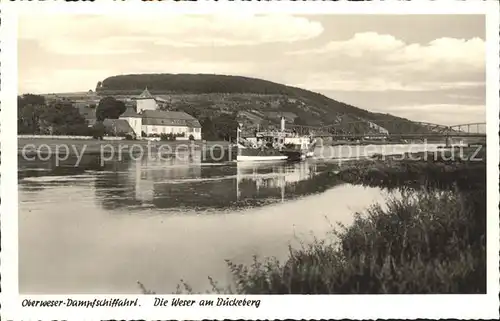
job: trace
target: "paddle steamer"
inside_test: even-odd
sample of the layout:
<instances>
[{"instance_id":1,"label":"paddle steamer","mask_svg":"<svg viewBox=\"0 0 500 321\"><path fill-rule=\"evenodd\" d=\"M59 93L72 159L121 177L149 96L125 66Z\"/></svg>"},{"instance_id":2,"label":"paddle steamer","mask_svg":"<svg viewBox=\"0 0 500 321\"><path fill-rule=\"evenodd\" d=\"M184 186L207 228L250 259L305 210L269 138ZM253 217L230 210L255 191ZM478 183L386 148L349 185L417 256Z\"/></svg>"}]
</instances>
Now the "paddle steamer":
<instances>
[{"instance_id":1,"label":"paddle steamer","mask_svg":"<svg viewBox=\"0 0 500 321\"><path fill-rule=\"evenodd\" d=\"M285 119L281 118L281 131L256 131L254 137L249 137L245 138L241 137L241 125L237 130L237 146L238 150L236 158L238 162L259 161L291 161L304 160L305 158L312 157L315 143L312 136L304 136L285 129Z\"/></svg>"}]
</instances>

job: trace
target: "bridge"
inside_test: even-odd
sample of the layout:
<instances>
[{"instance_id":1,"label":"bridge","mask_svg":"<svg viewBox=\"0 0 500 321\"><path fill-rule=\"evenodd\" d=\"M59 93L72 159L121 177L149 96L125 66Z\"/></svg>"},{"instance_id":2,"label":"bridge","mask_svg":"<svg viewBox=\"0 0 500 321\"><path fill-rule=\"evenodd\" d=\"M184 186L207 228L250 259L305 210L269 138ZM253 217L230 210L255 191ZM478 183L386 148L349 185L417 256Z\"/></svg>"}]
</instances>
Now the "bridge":
<instances>
[{"instance_id":1,"label":"bridge","mask_svg":"<svg viewBox=\"0 0 500 321\"><path fill-rule=\"evenodd\" d=\"M317 137L330 137L336 139L392 139L412 139L435 138L486 138L486 122L460 124L448 126L422 122L385 121L375 120L373 121L360 121L341 123L333 125L321 126L288 125L287 128L294 130L300 134L311 134Z\"/></svg>"}]
</instances>

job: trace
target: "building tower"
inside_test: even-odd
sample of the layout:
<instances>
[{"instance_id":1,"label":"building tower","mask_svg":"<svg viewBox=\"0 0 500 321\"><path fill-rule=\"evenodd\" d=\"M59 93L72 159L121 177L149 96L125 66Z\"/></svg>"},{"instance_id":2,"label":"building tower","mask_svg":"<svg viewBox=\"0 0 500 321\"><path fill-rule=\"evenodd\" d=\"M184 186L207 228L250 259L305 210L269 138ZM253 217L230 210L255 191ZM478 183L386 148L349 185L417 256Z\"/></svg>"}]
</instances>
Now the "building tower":
<instances>
[{"instance_id":1,"label":"building tower","mask_svg":"<svg viewBox=\"0 0 500 321\"><path fill-rule=\"evenodd\" d=\"M145 110L155 110L157 109L157 105L156 100L150 93L146 87L144 91L136 98L135 99L137 103L137 113L139 113Z\"/></svg>"}]
</instances>

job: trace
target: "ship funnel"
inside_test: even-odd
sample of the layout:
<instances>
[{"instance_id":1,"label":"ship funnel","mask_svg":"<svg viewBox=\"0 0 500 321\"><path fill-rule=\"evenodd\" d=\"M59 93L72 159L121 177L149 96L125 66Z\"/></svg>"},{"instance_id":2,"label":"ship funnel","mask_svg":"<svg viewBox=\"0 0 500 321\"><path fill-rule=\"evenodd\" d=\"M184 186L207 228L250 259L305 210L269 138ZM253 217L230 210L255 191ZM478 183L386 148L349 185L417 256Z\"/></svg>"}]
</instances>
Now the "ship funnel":
<instances>
[{"instance_id":1,"label":"ship funnel","mask_svg":"<svg viewBox=\"0 0 500 321\"><path fill-rule=\"evenodd\" d=\"M281 131L285 131L285 118L283 117L281 117Z\"/></svg>"}]
</instances>

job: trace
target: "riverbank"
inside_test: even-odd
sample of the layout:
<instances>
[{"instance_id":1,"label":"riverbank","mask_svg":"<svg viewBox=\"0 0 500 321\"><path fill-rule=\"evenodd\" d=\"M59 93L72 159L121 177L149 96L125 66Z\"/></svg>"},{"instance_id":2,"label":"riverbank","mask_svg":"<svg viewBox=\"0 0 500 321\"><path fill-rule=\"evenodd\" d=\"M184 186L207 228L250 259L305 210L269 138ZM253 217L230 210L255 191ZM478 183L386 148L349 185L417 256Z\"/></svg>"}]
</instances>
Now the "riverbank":
<instances>
[{"instance_id":1,"label":"riverbank","mask_svg":"<svg viewBox=\"0 0 500 321\"><path fill-rule=\"evenodd\" d=\"M371 161L355 163L338 173L338 177L344 182L392 189L399 188L412 188L417 189L421 187L428 188L448 189L458 188L462 190L484 189L486 185L486 147L478 147L471 147L444 149L432 152L424 152L401 155L392 155L386 156L378 155Z\"/></svg>"},{"instance_id":2,"label":"riverbank","mask_svg":"<svg viewBox=\"0 0 500 321\"><path fill-rule=\"evenodd\" d=\"M45 155L49 154L96 155L104 153L116 152L120 150L125 153L133 154L151 152L172 152L186 150L189 148L199 149L222 148L228 148L230 142L222 141L210 141L206 142L200 141L157 141L135 140L95 140L48 138L38 138L34 139L22 138L18 138L18 154L23 155L41 154Z\"/></svg>"},{"instance_id":3,"label":"riverbank","mask_svg":"<svg viewBox=\"0 0 500 321\"><path fill-rule=\"evenodd\" d=\"M375 146L382 145L414 145L418 144L441 145L437 148L450 148L446 146L446 138L438 139L429 139L425 138L423 139L405 139L383 140L372 140L368 139L356 140L331 140L331 141L327 139L323 140L323 146L366 146L371 145ZM458 146L481 145L485 145L485 138L466 138L462 139L456 139L451 141L451 145Z\"/></svg>"},{"instance_id":4,"label":"riverbank","mask_svg":"<svg viewBox=\"0 0 500 321\"><path fill-rule=\"evenodd\" d=\"M378 145L390 145L413 144L423 144L426 142L423 140L334 140L329 144L326 145L335 146L357 146ZM427 143L436 144L445 144L445 141L434 141L436 142L427 141Z\"/></svg>"},{"instance_id":5,"label":"riverbank","mask_svg":"<svg viewBox=\"0 0 500 321\"><path fill-rule=\"evenodd\" d=\"M473 161L469 158L457 160L440 159L424 160L376 160L355 164L337 173L333 178L356 184L362 184L398 190L399 195L395 194L389 197L384 205L376 204L363 213L355 213L354 223L349 226L339 226L332 229L330 238L303 245L300 249L290 249L289 258L283 263L274 258L262 260L255 259L253 264L246 266L226 262L234 278L235 288L221 288L213 281L213 291L221 293L256 294L460 294L486 293L486 153L485 149L479 152L481 161ZM190 286L185 284L181 292L190 292ZM143 293L153 293L143 288Z\"/></svg>"}]
</instances>

